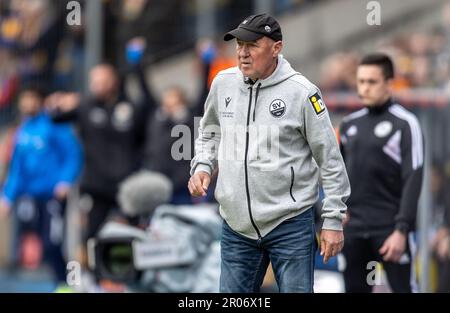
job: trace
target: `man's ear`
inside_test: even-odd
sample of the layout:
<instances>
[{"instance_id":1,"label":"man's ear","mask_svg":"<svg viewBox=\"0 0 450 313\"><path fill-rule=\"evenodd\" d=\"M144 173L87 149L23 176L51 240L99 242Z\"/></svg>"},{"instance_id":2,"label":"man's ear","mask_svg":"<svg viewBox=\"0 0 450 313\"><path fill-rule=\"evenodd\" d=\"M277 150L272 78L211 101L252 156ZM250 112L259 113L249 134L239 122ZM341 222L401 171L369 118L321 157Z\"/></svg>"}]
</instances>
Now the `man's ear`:
<instances>
[{"instance_id":1,"label":"man's ear","mask_svg":"<svg viewBox=\"0 0 450 313\"><path fill-rule=\"evenodd\" d=\"M389 78L388 80L387 78L387 84L389 92L392 94L392 93L394 90L394 80L393 78Z\"/></svg>"},{"instance_id":2,"label":"man's ear","mask_svg":"<svg viewBox=\"0 0 450 313\"><path fill-rule=\"evenodd\" d=\"M282 41L278 41L274 43L273 48L273 56L275 57L279 56L278 55L281 51L283 46L283 42Z\"/></svg>"}]
</instances>

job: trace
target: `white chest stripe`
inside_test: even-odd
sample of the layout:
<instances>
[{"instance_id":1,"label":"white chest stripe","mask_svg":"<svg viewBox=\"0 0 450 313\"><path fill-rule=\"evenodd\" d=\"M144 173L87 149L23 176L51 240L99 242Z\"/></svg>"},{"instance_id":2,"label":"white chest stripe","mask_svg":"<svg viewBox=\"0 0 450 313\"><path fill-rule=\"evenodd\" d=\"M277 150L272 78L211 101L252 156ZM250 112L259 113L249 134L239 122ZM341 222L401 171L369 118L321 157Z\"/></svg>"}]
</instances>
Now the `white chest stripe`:
<instances>
[{"instance_id":1,"label":"white chest stripe","mask_svg":"<svg viewBox=\"0 0 450 313\"><path fill-rule=\"evenodd\" d=\"M416 117L411 113L406 110L402 107L398 105L392 105L389 110L392 114L403 120L407 121L411 131L412 145L411 144L412 163L412 167L414 170L423 165L423 144L422 135L419 123Z\"/></svg>"},{"instance_id":2,"label":"white chest stripe","mask_svg":"<svg viewBox=\"0 0 450 313\"><path fill-rule=\"evenodd\" d=\"M343 121L347 122L348 121L358 118L367 114L368 114L369 110L366 108L364 108L350 114L343 118Z\"/></svg>"},{"instance_id":3,"label":"white chest stripe","mask_svg":"<svg viewBox=\"0 0 450 313\"><path fill-rule=\"evenodd\" d=\"M391 137L383 148L383 151L395 161L399 164L401 164L402 160L401 153L401 149L400 145L401 139L401 131L397 130L394 135L391 136Z\"/></svg>"}]
</instances>

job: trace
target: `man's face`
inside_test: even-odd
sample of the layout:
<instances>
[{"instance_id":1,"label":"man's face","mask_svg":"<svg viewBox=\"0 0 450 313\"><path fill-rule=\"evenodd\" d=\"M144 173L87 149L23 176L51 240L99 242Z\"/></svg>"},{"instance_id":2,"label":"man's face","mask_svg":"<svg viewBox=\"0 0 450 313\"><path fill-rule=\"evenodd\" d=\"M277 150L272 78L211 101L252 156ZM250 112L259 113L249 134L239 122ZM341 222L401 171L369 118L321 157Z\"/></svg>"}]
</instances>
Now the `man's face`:
<instances>
[{"instance_id":1,"label":"man's face","mask_svg":"<svg viewBox=\"0 0 450 313\"><path fill-rule=\"evenodd\" d=\"M375 65L360 65L357 70L357 91L363 105L368 106L373 106L380 105L386 102L391 95L391 89L390 84L391 80L386 80L383 74L382 67Z\"/></svg>"},{"instance_id":2,"label":"man's face","mask_svg":"<svg viewBox=\"0 0 450 313\"><path fill-rule=\"evenodd\" d=\"M181 95L178 90L174 89L170 89L165 92L164 93L162 97L162 107L165 112L171 115L184 108L185 106Z\"/></svg>"},{"instance_id":3,"label":"man's face","mask_svg":"<svg viewBox=\"0 0 450 313\"><path fill-rule=\"evenodd\" d=\"M20 95L19 100L19 109L22 115L28 116L30 115L34 115L38 113L40 109L42 104L42 100L39 96L34 93L29 91L25 91Z\"/></svg>"},{"instance_id":4,"label":"man's face","mask_svg":"<svg viewBox=\"0 0 450 313\"><path fill-rule=\"evenodd\" d=\"M106 65L98 65L91 70L90 75L90 90L94 97L100 100L106 100L117 92L118 84L118 79L116 75L115 71Z\"/></svg>"},{"instance_id":5,"label":"man's face","mask_svg":"<svg viewBox=\"0 0 450 313\"><path fill-rule=\"evenodd\" d=\"M254 80L267 78L276 66L276 59L282 47L282 42L280 41L276 42L267 37L264 36L256 41L246 42L237 39L237 46L236 48L238 60L238 66L245 77L249 77Z\"/></svg>"}]
</instances>

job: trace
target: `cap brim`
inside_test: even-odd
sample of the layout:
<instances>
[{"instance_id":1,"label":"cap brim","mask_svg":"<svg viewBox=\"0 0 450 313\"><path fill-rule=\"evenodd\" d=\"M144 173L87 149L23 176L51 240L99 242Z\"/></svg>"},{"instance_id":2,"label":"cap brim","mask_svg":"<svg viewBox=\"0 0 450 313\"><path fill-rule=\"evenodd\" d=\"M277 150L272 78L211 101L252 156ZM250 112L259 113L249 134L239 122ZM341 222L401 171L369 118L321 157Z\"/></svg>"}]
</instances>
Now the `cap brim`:
<instances>
[{"instance_id":1,"label":"cap brim","mask_svg":"<svg viewBox=\"0 0 450 313\"><path fill-rule=\"evenodd\" d=\"M239 27L229 32L224 35L224 41L228 41L233 39L236 38L243 41L255 41L264 36L262 34L253 32L245 29L241 27Z\"/></svg>"}]
</instances>

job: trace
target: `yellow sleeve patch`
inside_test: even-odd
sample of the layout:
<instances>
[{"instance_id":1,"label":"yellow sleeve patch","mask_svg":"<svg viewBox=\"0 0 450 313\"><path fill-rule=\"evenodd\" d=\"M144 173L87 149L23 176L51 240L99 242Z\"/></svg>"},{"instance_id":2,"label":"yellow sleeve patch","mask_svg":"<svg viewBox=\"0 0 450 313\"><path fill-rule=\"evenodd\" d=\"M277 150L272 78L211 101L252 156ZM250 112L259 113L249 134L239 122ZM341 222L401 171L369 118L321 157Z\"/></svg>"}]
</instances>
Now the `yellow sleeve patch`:
<instances>
[{"instance_id":1,"label":"yellow sleeve patch","mask_svg":"<svg viewBox=\"0 0 450 313\"><path fill-rule=\"evenodd\" d=\"M315 93L313 96L309 97L310 103L312 104L313 108L317 115L319 115L323 112L325 111L325 106L321 98L318 93Z\"/></svg>"}]
</instances>

